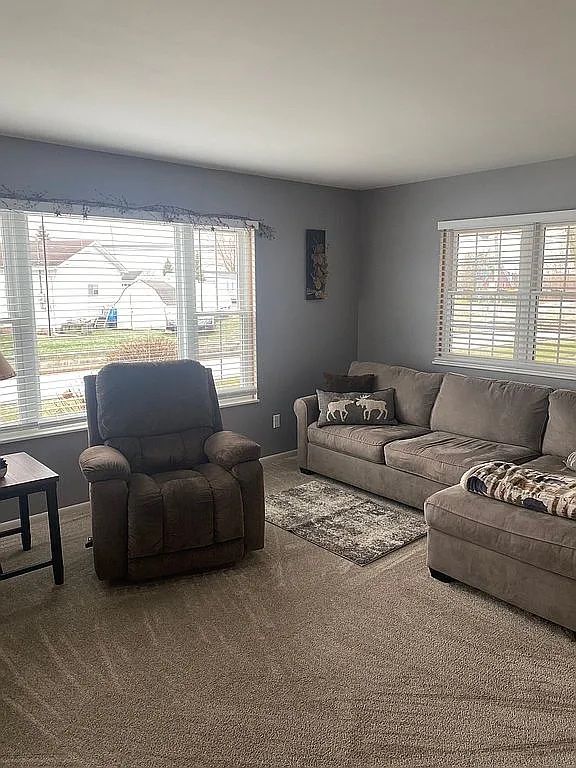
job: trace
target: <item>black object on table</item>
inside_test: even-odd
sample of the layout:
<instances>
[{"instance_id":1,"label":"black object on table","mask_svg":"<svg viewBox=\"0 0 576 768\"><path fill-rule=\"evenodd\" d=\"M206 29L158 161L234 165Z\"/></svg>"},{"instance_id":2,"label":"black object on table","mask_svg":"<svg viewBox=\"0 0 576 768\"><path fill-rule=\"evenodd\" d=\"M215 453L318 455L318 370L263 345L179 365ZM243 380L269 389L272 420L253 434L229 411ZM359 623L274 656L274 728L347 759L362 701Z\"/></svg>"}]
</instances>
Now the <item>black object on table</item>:
<instances>
[{"instance_id":1,"label":"black object on table","mask_svg":"<svg viewBox=\"0 0 576 768\"><path fill-rule=\"evenodd\" d=\"M0 538L20 533L23 550L31 550L30 518L28 497L30 493L44 492L46 496L51 548L51 560L33 564L4 574L0 564L0 581L47 567L52 567L55 584L62 584L64 580L64 573L57 493L58 475L26 453L15 453L4 456L8 466L6 476L0 480L0 500L19 498L20 526L6 530L0 530Z\"/></svg>"}]
</instances>

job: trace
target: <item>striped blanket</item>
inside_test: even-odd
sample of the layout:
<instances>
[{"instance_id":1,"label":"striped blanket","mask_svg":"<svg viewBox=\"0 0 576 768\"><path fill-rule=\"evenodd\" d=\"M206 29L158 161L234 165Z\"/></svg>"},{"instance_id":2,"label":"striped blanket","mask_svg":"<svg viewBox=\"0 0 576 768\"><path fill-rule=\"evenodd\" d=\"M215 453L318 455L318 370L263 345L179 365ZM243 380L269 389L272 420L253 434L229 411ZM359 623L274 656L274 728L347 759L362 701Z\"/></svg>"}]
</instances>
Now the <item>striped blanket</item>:
<instances>
[{"instance_id":1,"label":"striped blanket","mask_svg":"<svg viewBox=\"0 0 576 768\"><path fill-rule=\"evenodd\" d=\"M462 477L460 483L465 490L532 510L576 520L576 477L547 473L502 461L493 461L471 468Z\"/></svg>"}]
</instances>

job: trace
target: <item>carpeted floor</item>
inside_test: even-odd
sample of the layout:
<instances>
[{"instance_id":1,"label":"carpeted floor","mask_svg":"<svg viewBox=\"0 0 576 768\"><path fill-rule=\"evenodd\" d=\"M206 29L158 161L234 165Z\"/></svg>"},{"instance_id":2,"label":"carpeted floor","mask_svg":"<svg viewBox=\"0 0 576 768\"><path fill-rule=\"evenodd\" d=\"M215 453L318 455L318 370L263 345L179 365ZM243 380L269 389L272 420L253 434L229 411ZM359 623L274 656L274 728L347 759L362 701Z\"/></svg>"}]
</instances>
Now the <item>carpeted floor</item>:
<instances>
[{"instance_id":1,"label":"carpeted floor","mask_svg":"<svg viewBox=\"0 0 576 768\"><path fill-rule=\"evenodd\" d=\"M279 528L268 526L266 549L228 570L139 585L110 588L98 582L83 544L90 527L86 512L77 509L63 519L67 583L56 589L47 570L0 583L0 765L4 768L90 766L112 768L243 768L470 767L474 766L540 768L576 765L576 644L566 632L461 586L441 584L430 579L425 568L425 540L421 540L363 569ZM268 490L275 492L308 479L294 472L294 459L284 458L266 462ZM22 560L5 540L1 540L0 556L6 567ZM35 537L45 536L44 520L34 520Z\"/></svg>"}]
</instances>

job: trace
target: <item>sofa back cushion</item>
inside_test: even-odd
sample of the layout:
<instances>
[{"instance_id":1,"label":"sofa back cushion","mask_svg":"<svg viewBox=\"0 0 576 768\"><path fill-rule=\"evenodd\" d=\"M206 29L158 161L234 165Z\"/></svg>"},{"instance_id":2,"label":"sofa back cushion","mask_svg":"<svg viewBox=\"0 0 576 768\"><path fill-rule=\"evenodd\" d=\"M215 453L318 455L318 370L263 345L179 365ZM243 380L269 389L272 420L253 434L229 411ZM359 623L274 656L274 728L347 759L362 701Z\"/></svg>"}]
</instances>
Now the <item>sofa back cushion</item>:
<instances>
[{"instance_id":1,"label":"sofa back cushion","mask_svg":"<svg viewBox=\"0 0 576 768\"><path fill-rule=\"evenodd\" d=\"M548 398L551 388L509 381L500 381L447 373L444 378L431 415L431 429L497 442L526 447L540 451L548 410Z\"/></svg>"},{"instance_id":2,"label":"sofa back cushion","mask_svg":"<svg viewBox=\"0 0 576 768\"><path fill-rule=\"evenodd\" d=\"M576 391L560 389L552 392L549 398L549 416L543 440L542 453L565 457L576 450Z\"/></svg>"},{"instance_id":3,"label":"sofa back cushion","mask_svg":"<svg viewBox=\"0 0 576 768\"><path fill-rule=\"evenodd\" d=\"M120 450L130 462L132 471L150 473L179 468L189 468L206 460L203 450L204 441L218 428L219 412L213 389L211 372L195 361L183 360L160 363L113 363L102 368L96 379L96 392L99 431L105 443Z\"/></svg>"},{"instance_id":4,"label":"sofa back cushion","mask_svg":"<svg viewBox=\"0 0 576 768\"><path fill-rule=\"evenodd\" d=\"M395 392L395 407L396 419L400 422L425 427L430 427L430 415L443 378L443 374L420 372L409 368L379 363L354 361L350 366L349 375L360 375L372 373L376 378L374 389L379 390L393 388Z\"/></svg>"}]
</instances>

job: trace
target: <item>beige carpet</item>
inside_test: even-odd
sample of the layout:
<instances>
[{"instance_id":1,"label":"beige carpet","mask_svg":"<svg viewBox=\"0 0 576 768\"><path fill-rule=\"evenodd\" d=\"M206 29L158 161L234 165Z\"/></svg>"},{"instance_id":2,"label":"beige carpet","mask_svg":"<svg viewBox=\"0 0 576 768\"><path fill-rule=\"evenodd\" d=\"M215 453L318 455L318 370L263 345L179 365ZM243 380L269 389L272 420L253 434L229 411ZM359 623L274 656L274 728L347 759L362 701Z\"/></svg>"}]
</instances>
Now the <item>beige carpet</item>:
<instances>
[{"instance_id":1,"label":"beige carpet","mask_svg":"<svg viewBox=\"0 0 576 768\"><path fill-rule=\"evenodd\" d=\"M57 589L46 570L0 584L0 764L2 768L52 766L235 768L307 768L505 766L549 768L576 765L576 645L567 633L461 586L444 585L429 579L425 566L425 542L417 542L363 569L274 526L267 527L267 548L232 569L135 586L108 588L96 580L83 542L90 524L80 509L63 521L67 583ZM293 471L292 458L267 463L267 479L271 492L307 480ZM0 556L6 567L22 561L12 544L0 539ZM42 520L35 520L34 537L45 536Z\"/></svg>"}]
</instances>

